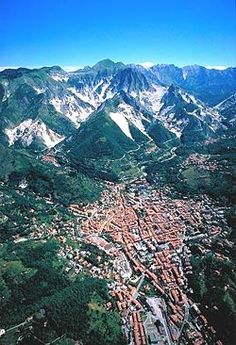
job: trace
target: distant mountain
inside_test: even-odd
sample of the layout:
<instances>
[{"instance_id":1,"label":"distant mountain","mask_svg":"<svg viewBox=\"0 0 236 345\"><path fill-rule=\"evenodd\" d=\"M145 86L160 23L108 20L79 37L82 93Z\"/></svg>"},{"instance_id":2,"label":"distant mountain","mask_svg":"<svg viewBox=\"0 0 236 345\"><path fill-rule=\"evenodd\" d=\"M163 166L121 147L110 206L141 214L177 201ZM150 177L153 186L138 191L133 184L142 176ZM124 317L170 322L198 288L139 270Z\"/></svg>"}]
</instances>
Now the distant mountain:
<instances>
[{"instance_id":1,"label":"distant mountain","mask_svg":"<svg viewBox=\"0 0 236 345\"><path fill-rule=\"evenodd\" d=\"M93 155L92 151L109 157L118 156L136 147L140 141L153 141L157 146L164 147L166 142L171 145L175 145L179 142L192 142L204 140L232 127L235 117L236 68L229 68L223 71L211 70L196 65L179 68L173 65L157 65L147 69L138 65L126 65L121 62L116 63L106 58L91 67L87 67L71 73L66 72L58 66L31 69L21 68L14 70L6 70L0 73L0 124L1 142L38 151L58 145L68 148L71 144L79 155Z\"/></svg>"},{"instance_id":2,"label":"distant mountain","mask_svg":"<svg viewBox=\"0 0 236 345\"><path fill-rule=\"evenodd\" d=\"M147 90L154 90L152 86L149 82L144 74L140 71L134 68L132 68L128 67L119 71L118 72L114 77L111 84L110 89L114 92L124 91L132 95L133 92L141 92Z\"/></svg>"},{"instance_id":3,"label":"distant mountain","mask_svg":"<svg viewBox=\"0 0 236 345\"><path fill-rule=\"evenodd\" d=\"M121 63L123 62L118 62L116 63L109 59L105 59L95 64L91 69L92 70L95 72L104 71L104 70L111 71L116 71L125 67L125 64Z\"/></svg>"},{"instance_id":4,"label":"distant mountain","mask_svg":"<svg viewBox=\"0 0 236 345\"><path fill-rule=\"evenodd\" d=\"M177 67L173 65L157 65L150 68L151 72L155 75L158 80L163 83L169 85L173 84L182 88L188 92L193 93L197 97L206 103L212 106L222 101L234 93L236 89L236 68L228 68L224 70L208 69L202 66L195 65L191 66L186 66L182 68Z\"/></svg>"}]
</instances>

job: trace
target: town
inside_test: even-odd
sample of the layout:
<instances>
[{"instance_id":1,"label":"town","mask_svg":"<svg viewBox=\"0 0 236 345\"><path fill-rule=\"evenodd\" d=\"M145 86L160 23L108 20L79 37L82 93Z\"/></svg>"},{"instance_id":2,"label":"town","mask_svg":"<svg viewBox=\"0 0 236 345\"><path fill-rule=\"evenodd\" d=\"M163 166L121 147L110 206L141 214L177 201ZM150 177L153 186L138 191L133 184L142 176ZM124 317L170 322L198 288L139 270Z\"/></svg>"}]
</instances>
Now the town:
<instances>
[{"instance_id":1,"label":"town","mask_svg":"<svg viewBox=\"0 0 236 345\"><path fill-rule=\"evenodd\" d=\"M171 192L168 186L157 191L143 179L139 179L126 184L119 184L107 183L107 187L99 201L88 205L70 204L69 209L74 215L76 219L63 224L59 221L50 227L39 227L29 236L35 239L42 239L56 236L61 243L61 249L58 255L65 259L67 263L65 270L68 274L75 275L82 271L107 281L110 293L116 304L108 303L107 309L116 308L122 317L123 329L129 344L137 345L156 344L186 344L191 343L195 345L215 343L219 345L223 343L215 335L215 331L192 298L192 292L188 285L188 278L192 273L190 258L191 254L190 247L193 243L202 243L201 250L206 251L215 237L220 236L222 241L226 238L228 229L227 223L224 217L224 207L216 206L205 194L194 200L183 196L183 199L170 197Z\"/></svg>"}]
</instances>

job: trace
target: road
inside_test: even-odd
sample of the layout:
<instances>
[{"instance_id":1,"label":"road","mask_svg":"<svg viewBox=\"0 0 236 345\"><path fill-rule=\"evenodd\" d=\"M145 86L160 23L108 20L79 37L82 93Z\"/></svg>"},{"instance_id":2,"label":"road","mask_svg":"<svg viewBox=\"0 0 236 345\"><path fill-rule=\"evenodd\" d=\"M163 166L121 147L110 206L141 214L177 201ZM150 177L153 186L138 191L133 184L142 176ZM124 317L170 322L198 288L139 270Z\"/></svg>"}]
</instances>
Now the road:
<instances>
[{"instance_id":1,"label":"road","mask_svg":"<svg viewBox=\"0 0 236 345\"><path fill-rule=\"evenodd\" d=\"M189 314L189 307L186 303L184 306L185 307L185 311L183 323L182 323L179 335L178 341L176 345L178 345L180 343L181 337L183 330L183 329L185 325L188 320Z\"/></svg>"},{"instance_id":2,"label":"road","mask_svg":"<svg viewBox=\"0 0 236 345\"><path fill-rule=\"evenodd\" d=\"M110 159L110 161L114 161L123 160L121 159L125 158L126 155L130 153L138 151L141 147L141 145L140 145L136 143L136 144L138 147L134 149L128 151L123 154L120 158Z\"/></svg>"},{"instance_id":3,"label":"road","mask_svg":"<svg viewBox=\"0 0 236 345\"><path fill-rule=\"evenodd\" d=\"M138 285L135 293L133 297L133 299L136 299L138 296L139 291L144 280L145 276L145 275L146 274L142 273L140 281Z\"/></svg>"},{"instance_id":4,"label":"road","mask_svg":"<svg viewBox=\"0 0 236 345\"><path fill-rule=\"evenodd\" d=\"M102 233L106 225L110 223L114 216L115 215L110 215L112 216L108 216L110 217L104 221L97 232L96 232L95 236L96 234L96 237L99 237ZM112 210L113 212L113 209Z\"/></svg>"},{"instance_id":5,"label":"road","mask_svg":"<svg viewBox=\"0 0 236 345\"><path fill-rule=\"evenodd\" d=\"M164 150L164 152L159 158L152 160L147 160L142 162L142 164L144 164L154 162L162 162L167 161L173 159L176 155L176 153L174 151L178 148L176 147L172 147L174 148ZM171 153L171 156L166 158L165 157L169 154Z\"/></svg>"},{"instance_id":6,"label":"road","mask_svg":"<svg viewBox=\"0 0 236 345\"><path fill-rule=\"evenodd\" d=\"M167 339L168 345L173 345L173 343L171 339L171 336L168 325L167 326L166 315L166 305L164 299L163 301L164 305L164 309L162 315L163 315L163 319L164 323L163 324L167 337Z\"/></svg>"},{"instance_id":7,"label":"road","mask_svg":"<svg viewBox=\"0 0 236 345\"><path fill-rule=\"evenodd\" d=\"M169 152L171 153L171 156L167 158L161 160L161 158L165 157L168 152L158 159L159 162L163 162L173 159L176 155L175 151L177 147L173 147Z\"/></svg>"},{"instance_id":8,"label":"road","mask_svg":"<svg viewBox=\"0 0 236 345\"><path fill-rule=\"evenodd\" d=\"M21 326L25 325L28 321L27 320L15 326L11 327L5 331L6 333L13 330L14 329L19 328Z\"/></svg>"},{"instance_id":9,"label":"road","mask_svg":"<svg viewBox=\"0 0 236 345\"><path fill-rule=\"evenodd\" d=\"M145 277L145 275L146 274L142 273L140 281L137 287L135 292L131 298L130 299L128 303L128 307L130 305L132 301L137 299L139 292L140 289L142 284Z\"/></svg>"}]
</instances>

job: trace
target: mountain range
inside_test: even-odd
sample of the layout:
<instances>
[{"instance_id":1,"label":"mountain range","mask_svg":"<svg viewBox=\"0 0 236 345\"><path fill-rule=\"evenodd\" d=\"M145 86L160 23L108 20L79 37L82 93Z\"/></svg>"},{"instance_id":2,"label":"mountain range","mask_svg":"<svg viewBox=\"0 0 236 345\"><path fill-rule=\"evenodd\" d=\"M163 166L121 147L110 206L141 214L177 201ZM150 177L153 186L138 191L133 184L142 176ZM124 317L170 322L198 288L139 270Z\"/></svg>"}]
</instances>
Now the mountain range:
<instances>
[{"instance_id":1,"label":"mountain range","mask_svg":"<svg viewBox=\"0 0 236 345\"><path fill-rule=\"evenodd\" d=\"M198 142L221 135L227 135L235 131L236 109L236 68L228 68L224 70L211 70L197 65L180 68L173 65L158 65L148 68L133 64L126 65L121 62L115 63L107 58L91 67L87 66L74 72L67 72L57 66L34 69L21 68L17 69L8 69L0 72L0 142L14 147L31 149L35 151L40 151L54 147L66 149L69 153L74 150L78 157L97 157L97 155L109 157L118 157L130 150L135 150L141 143L150 142L159 147L174 146L179 142L186 143Z\"/></svg>"}]
</instances>

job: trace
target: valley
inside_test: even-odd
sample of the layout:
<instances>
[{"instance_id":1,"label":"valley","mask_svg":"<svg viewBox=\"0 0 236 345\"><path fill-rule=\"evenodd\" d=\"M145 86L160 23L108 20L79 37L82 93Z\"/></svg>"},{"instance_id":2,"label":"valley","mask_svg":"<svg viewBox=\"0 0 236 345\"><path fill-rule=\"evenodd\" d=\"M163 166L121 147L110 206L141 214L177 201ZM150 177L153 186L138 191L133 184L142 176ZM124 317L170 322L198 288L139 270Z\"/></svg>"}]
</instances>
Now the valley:
<instances>
[{"instance_id":1,"label":"valley","mask_svg":"<svg viewBox=\"0 0 236 345\"><path fill-rule=\"evenodd\" d=\"M190 344L233 345L236 316L235 230L236 173L235 106L236 85L232 82L236 68L229 68L223 71L208 70L200 66L187 66L181 69L171 65L158 65L146 69L141 66L116 63L107 59L93 66L69 73L56 66L37 69L6 70L0 73L0 228L0 344L109 345Z\"/></svg>"}]
</instances>

